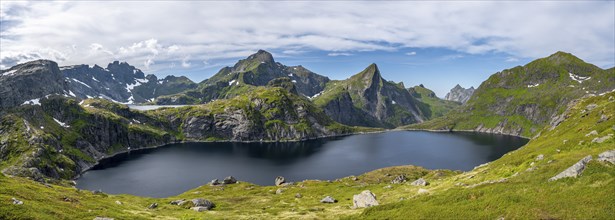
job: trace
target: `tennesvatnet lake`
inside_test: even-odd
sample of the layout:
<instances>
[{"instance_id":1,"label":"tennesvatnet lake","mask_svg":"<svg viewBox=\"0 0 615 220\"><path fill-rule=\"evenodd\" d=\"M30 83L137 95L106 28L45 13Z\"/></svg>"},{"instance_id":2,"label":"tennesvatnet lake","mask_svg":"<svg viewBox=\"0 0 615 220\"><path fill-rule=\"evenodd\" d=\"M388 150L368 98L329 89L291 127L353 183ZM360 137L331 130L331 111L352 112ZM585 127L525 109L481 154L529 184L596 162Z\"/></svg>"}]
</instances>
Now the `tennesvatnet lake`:
<instances>
[{"instance_id":1,"label":"tennesvatnet lake","mask_svg":"<svg viewBox=\"0 0 615 220\"><path fill-rule=\"evenodd\" d=\"M380 133L364 134L297 142L263 143L237 143L227 142L170 144L162 147L129 152L105 159L92 169L84 173L77 181L77 188L92 190L101 190L106 193L117 194L129 194L153 197L164 197L176 195L188 190L207 183L213 179L221 179L232 175L240 181L245 181L261 185L274 185L275 176L284 176L287 181L300 181L308 179L330 180L353 175L357 175L380 168L402 165L414 165L432 169L446 169L468 171L478 165L498 159L503 155L526 144L528 140L512 136L480 133L456 132L395 131Z\"/></svg>"}]
</instances>

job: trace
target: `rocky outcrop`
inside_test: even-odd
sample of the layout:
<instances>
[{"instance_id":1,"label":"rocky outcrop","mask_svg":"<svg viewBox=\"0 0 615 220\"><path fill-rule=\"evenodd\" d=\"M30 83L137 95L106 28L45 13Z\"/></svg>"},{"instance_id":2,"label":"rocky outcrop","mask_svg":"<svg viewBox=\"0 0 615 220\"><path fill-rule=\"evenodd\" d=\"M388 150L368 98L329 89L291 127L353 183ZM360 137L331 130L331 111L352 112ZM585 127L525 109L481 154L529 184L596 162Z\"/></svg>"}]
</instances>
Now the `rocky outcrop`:
<instances>
[{"instance_id":1,"label":"rocky outcrop","mask_svg":"<svg viewBox=\"0 0 615 220\"><path fill-rule=\"evenodd\" d=\"M416 180L411 183L411 185L416 186L427 186L429 183L425 180L422 178L420 178Z\"/></svg>"},{"instance_id":2,"label":"rocky outcrop","mask_svg":"<svg viewBox=\"0 0 615 220\"><path fill-rule=\"evenodd\" d=\"M591 155L588 155L570 167L553 177L548 180L551 181L555 181L563 178L572 177L576 177L580 175L584 170L585 169L588 162L591 161L592 157Z\"/></svg>"},{"instance_id":3,"label":"rocky outcrop","mask_svg":"<svg viewBox=\"0 0 615 220\"><path fill-rule=\"evenodd\" d=\"M280 186L284 184L285 182L285 178L283 176L279 176L275 178L275 184L276 186Z\"/></svg>"},{"instance_id":4,"label":"rocky outcrop","mask_svg":"<svg viewBox=\"0 0 615 220\"><path fill-rule=\"evenodd\" d=\"M356 208L362 208L375 206L379 205L379 204L376 198L375 194L368 190L364 190L366 191L363 191L359 194L353 196L353 206Z\"/></svg>"},{"instance_id":5,"label":"rocky outcrop","mask_svg":"<svg viewBox=\"0 0 615 220\"><path fill-rule=\"evenodd\" d=\"M330 196L327 196L320 201L322 203L336 203L337 201L337 200Z\"/></svg>"},{"instance_id":6,"label":"rocky outcrop","mask_svg":"<svg viewBox=\"0 0 615 220\"><path fill-rule=\"evenodd\" d=\"M598 156L597 160L603 162L610 162L611 164L615 164L615 150L608 150L610 151L606 151L598 155Z\"/></svg>"},{"instance_id":7,"label":"rocky outcrop","mask_svg":"<svg viewBox=\"0 0 615 220\"><path fill-rule=\"evenodd\" d=\"M69 85L64 79L60 70L56 62L45 60L37 60L14 66L7 70L3 70L0 74L0 112L4 110L25 104L31 104L36 105L40 103L40 99L52 94L69 95Z\"/></svg>"},{"instance_id":8,"label":"rocky outcrop","mask_svg":"<svg viewBox=\"0 0 615 220\"><path fill-rule=\"evenodd\" d=\"M372 64L359 73L343 81L335 81L328 84L323 93L312 99L319 106L324 109L328 116L337 121L344 124L350 125L393 128L402 125L422 122L425 118L418 106L419 102L403 86L403 84L396 84L383 79L376 64Z\"/></svg>"},{"instance_id":9,"label":"rocky outcrop","mask_svg":"<svg viewBox=\"0 0 615 220\"><path fill-rule=\"evenodd\" d=\"M469 87L471 88L465 89L458 84L453 88L451 89L449 93L447 93L444 99L446 100L453 101L461 103L466 103L470 98L474 92L475 91L474 87Z\"/></svg>"}]
</instances>

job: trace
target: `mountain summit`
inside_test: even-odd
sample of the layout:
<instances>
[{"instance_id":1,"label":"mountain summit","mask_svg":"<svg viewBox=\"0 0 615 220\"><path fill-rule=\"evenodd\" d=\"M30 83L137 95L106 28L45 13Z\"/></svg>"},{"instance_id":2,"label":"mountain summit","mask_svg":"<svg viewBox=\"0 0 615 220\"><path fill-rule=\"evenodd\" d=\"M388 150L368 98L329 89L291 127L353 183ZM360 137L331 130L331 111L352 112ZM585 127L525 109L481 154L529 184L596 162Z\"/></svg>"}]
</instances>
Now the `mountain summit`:
<instances>
[{"instance_id":1,"label":"mountain summit","mask_svg":"<svg viewBox=\"0 0 615 220\"><path fill-rule=\"evenodd\" d=\"M183 93L157 99L158 104L174 104L203 103L218 99L224 99L231 98L254 89L259 86L267 86L270 81L279 78L289 78L299 94L309 97L313 96L323 89L329 78L315 73L301 66L287 66L275 61L271 53L260 49L257 53L251 55L246 58L239 61L231 67L225 67L221 69L212 77L201 82L198 89L187 91Z\"/></svg>"},{"instance_id":2,"label":"mountain summit","mask_svg":"<svg viewBox=\"0 0 615 220\"><path fill-rule=\"evenodd\" d=\"M326 114L335 120L344 124L360 126L383 127L394 127L423 121L425 118L422 112L417 106L418 102L402 85L389 82L382 78L381 74L376 64L371 64L362 71L345 80L329 82L323 92L313 99L314 103L323 108Z\"/></svg>"}]
</instances>

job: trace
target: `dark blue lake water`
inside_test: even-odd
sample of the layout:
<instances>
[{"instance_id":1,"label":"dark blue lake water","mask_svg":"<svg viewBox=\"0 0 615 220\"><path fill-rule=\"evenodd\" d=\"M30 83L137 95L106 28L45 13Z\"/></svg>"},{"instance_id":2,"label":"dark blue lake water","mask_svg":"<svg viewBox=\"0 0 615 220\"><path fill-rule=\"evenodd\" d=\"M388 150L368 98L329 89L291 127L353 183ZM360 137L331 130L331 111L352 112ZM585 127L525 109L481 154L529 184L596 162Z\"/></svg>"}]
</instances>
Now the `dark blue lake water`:
<instances>
[{"instance_id":1,"label":"dark blue lake water","mask_svg":"<svg viewBox=\"0 0 615 220\"><path fill-rule=\"evenodd\" d=\"M357 135L300 142L282 143L191 143L173 144L154 149L148 149L122 154L104 160L77 180L77 188L97 190L113 194L130 194L142 196L161 197L176 195L195 187L203 185L216 178L221 180L230 174L239 180L264 185L273 185L276 176L283 176L289 181L299 181L307 179L334 179L352 175L357 175L383 167L402 165L416 165L431 169L447 169L467 171L478 165L498 159L503 155L526 144L528 140L512 136L460 132L448 133L440 133L417 131L393 131L382 133Z\"/></svg>"}]
</instances>

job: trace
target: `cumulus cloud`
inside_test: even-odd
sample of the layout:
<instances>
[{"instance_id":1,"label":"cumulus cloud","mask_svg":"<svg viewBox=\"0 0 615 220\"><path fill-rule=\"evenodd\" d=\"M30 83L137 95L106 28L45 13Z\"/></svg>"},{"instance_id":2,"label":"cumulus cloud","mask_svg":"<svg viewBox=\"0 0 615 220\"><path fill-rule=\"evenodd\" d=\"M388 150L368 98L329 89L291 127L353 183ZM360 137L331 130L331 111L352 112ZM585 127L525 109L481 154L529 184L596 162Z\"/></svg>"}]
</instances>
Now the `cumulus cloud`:
<instances>
[{"instance_id":1,"label":"cumulus cloud","mask_svg":"<svg viewBox=\"0 0 615 220\"><path fill-rule=\"evenodd\" d=\"M411 51L413 52L407 52L406 55L411 56L413 56L417 54L415 51Z\"/></svg>"},{"instance_id":2,"label":"cumulus cloud","mask_svg":"<svg viewBox=\"0 0 615 220\"><path fill-rule=\"evenodd\" d=\"M615 58L615 1L563 2L432 2L323 2L315 3L290 1L273 3L267 2L144 2L97 2L83 1L61 2L23 2L1 1L0 14L3 25L0 29L1 51L1 65L6 66L36 58L54 59L62 65L104 63L117 59L149 68L168 68L168 63L182 63L187 55L192 60L211 60L244 57L259 49L279 51L281 55L292 56L308 51L324 51L328 54L349 54L365 51L401 51L405 48L444 48L464 54L503 53L519 58L534 58L546 56L556 51L568 51L598 65L613 65ZM204 65L194 61L191 66Z\"/></svg>"}]
</instances>

